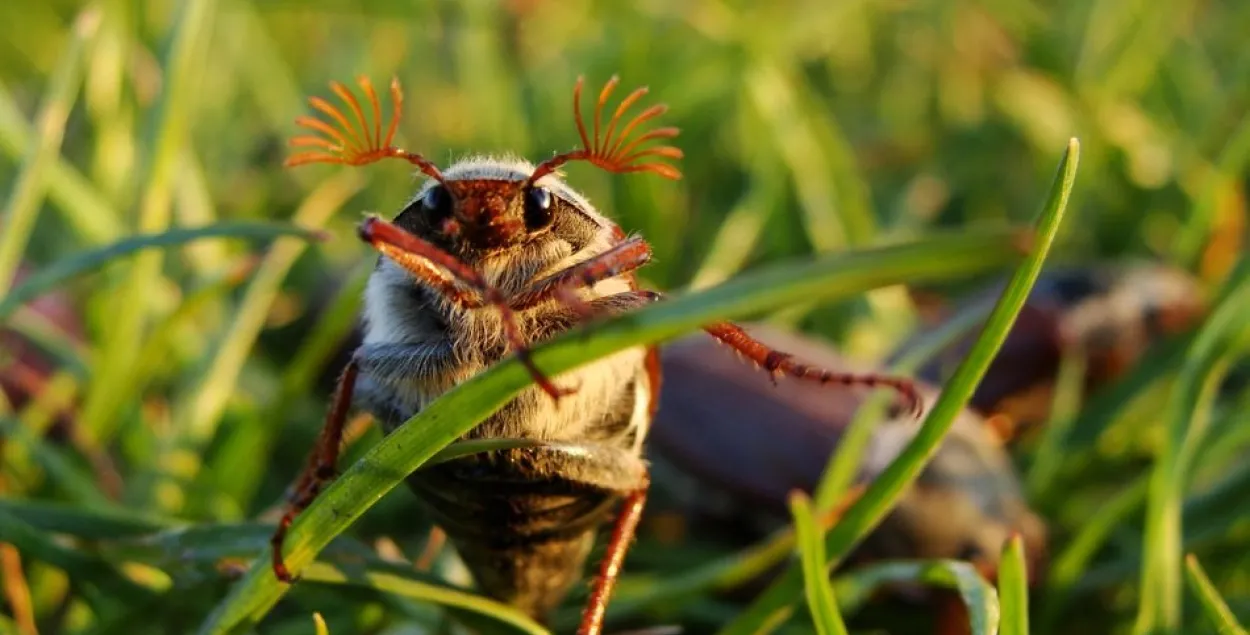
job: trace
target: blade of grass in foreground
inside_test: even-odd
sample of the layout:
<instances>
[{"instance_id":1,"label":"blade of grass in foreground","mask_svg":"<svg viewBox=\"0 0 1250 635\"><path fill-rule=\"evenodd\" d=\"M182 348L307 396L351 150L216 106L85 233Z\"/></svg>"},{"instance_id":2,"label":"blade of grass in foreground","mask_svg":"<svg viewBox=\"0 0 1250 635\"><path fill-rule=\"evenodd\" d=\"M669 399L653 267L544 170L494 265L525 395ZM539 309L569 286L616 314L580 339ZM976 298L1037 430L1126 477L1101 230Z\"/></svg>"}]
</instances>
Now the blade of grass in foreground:
<instances>
[{"instance_id":1,"label":"blade of grass in foreground","mask_svg":"<svg viewBox=\"0 0 1250 635\"><path fill-rule=\"evenodd\" d=\"M1017 534L1012 536L1003 550L998 579L998 592L1002 615L1001 628L1001 635L1028 635L1029 631L1027 572L1022 537Z\"/></svg>"},{"instance_id":2,"label":"blade of grass in foreground","mask_svg":"<svg viewBox=\"0 0 1250 635\"><path fill-rule=\"evenodd\" d=\"M847 635L847 628L838 609L832 586L824 566L825 560L824 545L812 511L811 501L806 494L796 490L790 497L790 504L797 536L797 553L802 565L808 607L819 635Z\"/></svg>"},{"instance_id":3,"label":"blade of grass in foreground","mask_svg":"<svg viewBox=\"0 0 1250 635\"><path fill-rule=\"evenodd\" d=\"M108 263L146 249L157 248L174 248L200 239L224 237L258 239L292 236L308 240L318 239L320 234L294 225L279 223L227 222L204 227L175 229L158 233L134 235L107 246L62 259L30 276L0 301L0 323L23 304L51 290L73 277L96 270Z\"/></svg>"},{"instance_id":4,"label":"blade of grass in foreground","mask_svg":"<svg viewBox=\"0 0 1250 635\"><path fill-rule=\"evenodd\" d=\"M951 560L932 560L928 561L901 561L887 562L863 567L840 577L835 581L835 590L843 611L848 612L862 606L879 589L888 585L903 584L920 584L955 590L968 610L971 634L976 635L992 635L998 632L1000 617L999 599L994 589L970 563Z\"/></svg>"},{"instance_id":5,"label":"blade of grass in foreground","mask_svg":"<svg viewBox=\"0 0 1250 635\"><path fill-rule=\"evenodd\" d=\"M1238 623L1235 617L1206 574L1197 559L1192 553L1186 557L1186 564L1187 576L1192 590L1201 603L1206 614L1221 635L1246 635L1247 631Z\"/></svg>"},{"instance_id":6,"label":"blade of grass in foreground","mask_svg":"<svg viewBox=\"0 0 1250 635\"><path fill-rule=\"evenodd\" d=\"M1069 143L1037 223L1034 250L1013 276L990 315L982 332L931 410L918 433L899 455L869 487L865 493L847 512L826 538L826 546L831 559L830 564L835 564L880 523L902 493L918 476L968 401L1006 337L1036 280L1058 230L1075 180L1079 151L1079 142L1074 138ZM776 624L781 616L790 614L792 604L801 592L801 576L792 566L751 604L748 609L721 631L723 635L744 635L758 633L765 624Z\"/></svg>"},{"instance_id":7,"label":"blade of grass in foreground","mask_svg":"<svg viewBox=\"0 0 1250 635\"><path fill-rule=\"evenodd\" d=\"M621 624L656 602L670 603L711 591L732 589L758 577L778 565L793 552L795 540L793 528L788 527L745 549L729 553L677 575L671 574L659 577L648 574L633 575L623 578L613 600L608 625ZM864 450L871 439L873 428L889 404L889 394L876 394L869 397L859 409L830 463L840 467L827 467L813 499L818 515L832 510L849 490ZM982 322L992 307L991 302L967 310L927 336L890 368L892 373L905 375L926 362L951 341ZM580 610L560 610L551 620L558 631L561 627L574 628L580 618ZM839 479L843 473L849 475L845 483ZM825 503L820 497L822 493L829 499ZM863 437L850 441L851 436Z\"/></svg>"},{"instance_id":8,"label":"blade of grass in foreground","mask_svg":"<svg viewBox=\"0 0 1250 635\"><path fill-rule=\"evenodd\" d=\"M533 360L549 377L626 348L669 340L713 321L751 315L796 302L845 298L875 287L903 282L957 277L1015 260L1020 256L1004 232L964 233L914 243L838 254L755 272L710 290L679 297L564 334L534 349ZM510 358L454 388L387 437L335 481L293 524L287 540L286 563L297 574L336 535L422 464L533 382L516 360ZM201 634L243 631L262 618L289 588L278 581L270 570L268 554L263 554L202 626Z\"/></svg>"}]
</instances>

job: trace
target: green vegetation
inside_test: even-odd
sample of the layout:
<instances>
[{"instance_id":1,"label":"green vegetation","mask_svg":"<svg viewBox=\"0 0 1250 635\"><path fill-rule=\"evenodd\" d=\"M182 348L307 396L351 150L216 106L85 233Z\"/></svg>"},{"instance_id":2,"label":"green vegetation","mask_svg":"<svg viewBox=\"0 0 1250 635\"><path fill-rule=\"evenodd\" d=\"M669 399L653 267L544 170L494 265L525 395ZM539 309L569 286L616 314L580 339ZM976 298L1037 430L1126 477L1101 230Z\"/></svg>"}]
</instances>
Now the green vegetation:
<instances>
[{"instance_id":1,"label":"green vegetation","mask_svg":"<svg viewBox=\"0 0 1250 635\"><path fill-rule=\"evenodd\" d=\"M429 525L400 481L414 468L464 450L450 443L530 381L512 360L472 379L385 440L371 427L353 427L338 481L292 526L285 557L304 580L288 588L268 574L268 539L284 490L296 477L323 417L339 346L353 326L374 254L354 233L365 212L394 213L414 187L408 166L281 168L294 120L331 80L399 78L406 92L401 143L441 164L471 152L516 153L535 160L576 144L569 93L578 74L594 87L614 73L671 107L663 122L681 127L682 181L569 167L569 181L629 231L648 237L656 255L643 280L671 300L542 345L534 359L544 370L566 369L639 342L666 342L713 318L761 318L828 337L854 358L881 361L918 328L922 312L901 285L956 295L990 279L1013 276L980 336L909 447L821 539L818 518L846 493L870 431L865 424L836 457L814 500L793 498L796 529L737 552L710 536L672 537L645 525L608 615L609 630L682 623L692 632L929 632L931 606L878 612L873 591L896 582L954 590L972 633L1121 634L1240 632L1250 620L1249 393L1242 385L1250 269L1242 254L1250 141L1250 8L1231 2L1101 0L1044 5L1023 0L919 0L915 2L472 2L205 0L174 2L0 1L0 326L29 340L54 367L22 405L0 400L0 632L79 633L431 633L458 621L486 632L545 632L528 618L471 592L449 549L424 573L410 565L427 546ZM1214 302L1203 325L1161 347L1104 392L1082 395L1083 359L1064 360L1049 429L1015 450L1032 507L1049 522L1049 569L1027 593L1026 545L1008 541L997 589L965 561L906 561L844 567L824 582L823 563L840 561L890 510L966 403L1039 273L1055 263L1157 259L1197 274ZM552 620L556 632L571 632L586 590L580 587ZM31 301L70 303L82 328L41 315ZM24 361L0 347L0 375ZM762 587L750 580L780 563L784 571Z\"/></svg>"}]
</instances>

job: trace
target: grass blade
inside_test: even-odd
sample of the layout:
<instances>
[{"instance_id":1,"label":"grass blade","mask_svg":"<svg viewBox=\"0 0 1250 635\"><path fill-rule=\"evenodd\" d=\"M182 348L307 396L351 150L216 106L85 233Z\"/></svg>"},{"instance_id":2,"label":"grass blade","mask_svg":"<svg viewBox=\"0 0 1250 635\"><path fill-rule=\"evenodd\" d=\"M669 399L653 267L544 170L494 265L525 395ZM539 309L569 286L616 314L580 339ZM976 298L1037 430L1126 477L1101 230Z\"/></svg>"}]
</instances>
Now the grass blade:
<instances>
[{"instance_id":1,"label":"grass blade","mask_svg":"<svg viewBox=\"0 0 1250 635\"><path fill-rule=\"evenodd\" d=\"M275 245L265 257L253 278L230 327L223 339L209 368L204 374L183 414L185 418L178 427L193 443L203 443L211 437L229 397L234 391L243 363L264 326L264 322L287 274L307 246L302 242L285 240ZM296 224L319 230L363 184L359 172L343 171L326 181L310 194L293 219Z\"/></svg>"},{"instance_id":2,"label":"grass blade","mask_svg":"<svg viewBox=\"0 0 1250 635\"><path fill-rule=\"evenodd\" d=\"M830 580L824 566L825 560L824 544L813 513L810 499L803 492L797 491L790 496L790 503L797 539L797 556L802 564L807 602L815 626L819 635L846 635L848 631L839 612Z\"/></svg>"},{"instance_id":3,"label":"grass blade","mask_svg":"<svg viewBox=\"0 0 1250 635\"><path fill-rule=\"evenodd\" d=\"M39 141L26 158L10 191L0 226L0 295L9 289L42 205L47 185L46 174L50 165L59 155L67 121L81 84L85 60L83 49L99 25L100 15L98 7L90 6L79 14L60 64L52 77L48 91L37 118L37 133Z\"/></svg>"},{"instance_id":4,"label":"grass blade","mask_svg":"<svg viewBox=\"0 0 1250 635\"><path fill-rule=\"evenodd\" d=\"M997 241L990 234L951 236L919 243L844 253L759 271L706 291L672 299L585 329L581 327L535 349L534 360L550 377L628 347L669 340L709 322L756 314L801 300L845 298L871 288L922 278L958 276L1018 257L1015 249L998 234ZM531 384L530 377L514 359L508 359L453 389L394 432L341 475L291 526L285 557L289 568L298 573L329 541L415 469ZM264 554L200 628L201 634L236 632L260 620L287 590L273 575ZM944 263L940 271L929 263Z\"/></svg>"},{"instance_id":5,"label":"grass blade","mask_svg":"<svg viewBox=\"0 0 1250 635\"><path fill-rule=\"evenodd\" d=\"M827 538L826 545L833 563L839 561L883 519L905 488L915 480L954 422L956 415L963 409L1006 337L1039 274L1061 222L1075 180L1079 149L1078 141L1072 138L1062 160L1037 224L1036 244L1033 252L1014 274L987 321L981 334L929 413L919 432L843 517ZM755 632L764 624L776 619L777 615L788 611L791 603L800 591L801 577L791 567L736 619L720 631L726 635L744 635Z\"/></svg>"},{"instance_id":6,"label":"grass blade","mask_svg":"<svg viewBox=\"0 0 1250 635\"><path fill-rule=\"evenodd\" d=\"M66 222L79 240L89 244L102 244L116 240L125 233L117 211L82 173L60 156L55 156L46 168L47 197L58 207ZM33 150L35 144L40 142L17 106L12 95L0 83L0 150L18 160Z\"/></svg>"},{"instance_id":7,"label":"grass blade","mask_svg":"<svg viewBox=\"0 0 1250 635\"><path fill-rule=\"evenodd\" d=\"M1210 423L1210 412L1216 390L1233 361L1249 341L1244 315L1250 314L1250 262L1244 262L1230 279L1227 292L1198 331L1193 345L1186 354L1168 406L1166 440L1162 443L1150 478L1140 586L1142 596L1133 632L1143 634L1180 628L1181 622L1182 584L1181 578L1182 542L1182 505L1190 470Z\"/></svg>"},{"instance_id":8,"label":"grass blade","mask_svg":"<svg viewBox=\"0 0 1250 635\"><path fill-rule=\"evenodd\" d=\"M1018 534L1011 537L1003 551L998 577L998 593L1001 610L1001 635L1029 635L1028 584L1027 569L1022 539Z\"/></svg>"},{"instance_id":9,"label":"grass blade","mask_svg":"<svg viewBox=\"0 0 1250 635\"><path fill-rule=\"evenodd\" d=\"M900 584L921 584L956 590L968 610L972 635L992 635L998 632L1000 617L999 599L993 587L989 585L975 568L967 562L948 560L929 561L896 561L867 566L841 577L835 581L835 592L840 600L843 611L849 611L865 603L882 586Z\"/></svg>"},{"instance_id":10,"label":"grass blade","mask_svg":"<svg viewBox=\"0 0 1250 635\"><path fill-rule=\"evenodd\" d=\"M138 584L117 571L105 561L58 544L45 535L6 512L0 511L0 542L13 544L25 556L48 563L63 570L77 582L90 584L107 595L126 602L141 602L153 595L151 590Z\"/></svg>"},{"instance_id":11,"label":"grass blade","mask_svg":"<svg viewBox=\"0 0 1250 635\"><path fill-rule=\"evenodd\" d=\"M836 450L830 459L815 490L815 500L818 511L831 509L848 490L855 478L862 463L862 457L870 444L875 425L881 421L889 405L888 396L883 394L875 394L866 399L855 414ZM969 307L914 344L906 354L901 356L890 365L890 372L908 376L957 338L962 336L983 321L993 306L988 302Z\"/></svg>"},{"instance_id":12,"label":"grass blade","mask_svg":"<svg viewBox=\"0 0 1250 635\"><path fill-rule=\"evenodd\" d=\"M526 633L532 635L546 635L549 631L514 608L471 592L425 581L414 578L409 571L387 566L357 567L337 566L317 561L307 568L302 575L303 580L329 585L342 585L373 589L377 591L457 609L491 618L490 632L505 632Z\"/></svg>"},{"instance_id":13,"label":"grass blade","mask_svg":"<svg viewBox=\"0 0 1250 635\"><path fill-rule=\"evenodd\" d=\"M282 223L226 222L204 227L175 229L163 232L130 236L110 245L59 260L33 274L0 301L0 321L7 319L18 307L51 290L73 277L96 270L113 261L148 249L177 247L206 238L232 238L265 239L291 235L305 241L318 239L322 236L316 232L293 225Z\"/></svg>"},{"instance_id":14,"label":"grass blade","mask_svg":"<svg viewBox=\"0 0 1250 635\"><path fill-rule=\"evenodd\" d=\"M1218 591L1207 576L1198 560L1192 553L1186 556L1186 570L1191 589L1202 605L1209 619L1221 635L1244 635L1248 632L1239 624L1226 603L1220 596Z\"/></svg>"},{"instance_id":15,"label":"grass blade","mask_svg":"<svg viewBox=\"0 0 1250 635\"><path fill-rule=\"evenodd\" d=\"M175 527L176 523L170 520L143 515L123 510L85 510L76 505L11 499L0 499L0 513L13 518L41 532L67 535L79 538L94 540L117 539L143 535Z\"/></svg>"},{"instance_id":16,"label":"grass blade","mask_svg":"<svg viewBox=\"0 0 1250 635\"><path fill-rule=\"evenodd\" d=\"M152 136L145 144L153 149L146 159L149 167L140 182L145 184L139 211L138 228L143 233L163 232L170 226L173 186L183 147L188 135L196 93L195 84L201 75L197 70L207 46L215 8L214 0L188 0L179 7L179 14L164 71L168 80L155 116ZM120 411L130 400L137 388L131 380L135 371L133 353L141 347L151 298L161 278L162 251L149 251L139 255L132 265L115 301L112 325L93 370L93 381L82 410L82 429L90 443L95 444L112 438Z\"/></svg>"}]
</instances>

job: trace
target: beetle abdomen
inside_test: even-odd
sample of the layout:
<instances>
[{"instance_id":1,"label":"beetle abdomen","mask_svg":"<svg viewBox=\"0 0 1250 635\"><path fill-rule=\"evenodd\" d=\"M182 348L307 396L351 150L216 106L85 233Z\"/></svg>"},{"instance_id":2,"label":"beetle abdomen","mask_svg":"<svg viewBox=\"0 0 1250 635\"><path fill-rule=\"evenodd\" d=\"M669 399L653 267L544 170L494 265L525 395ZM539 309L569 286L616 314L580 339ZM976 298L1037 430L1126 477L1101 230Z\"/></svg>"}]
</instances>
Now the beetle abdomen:
<instances>
[{"instance_id":1,"label":"beetle abdomen","mask_svg":"<svg viewBox=\"0 0 1250 635\"><path fill-rule=\"evenodd\" d=\"M421 470L409 477L410 486L448 535L482 592L542 620L556 606L581 577L597 530L618 498L619 484L637 483L643 463L634 457L608 446L553 445L514 449L468 456ZM586 468L600 458L608 458L603 467Z\"/></svg>"}]
</instances>

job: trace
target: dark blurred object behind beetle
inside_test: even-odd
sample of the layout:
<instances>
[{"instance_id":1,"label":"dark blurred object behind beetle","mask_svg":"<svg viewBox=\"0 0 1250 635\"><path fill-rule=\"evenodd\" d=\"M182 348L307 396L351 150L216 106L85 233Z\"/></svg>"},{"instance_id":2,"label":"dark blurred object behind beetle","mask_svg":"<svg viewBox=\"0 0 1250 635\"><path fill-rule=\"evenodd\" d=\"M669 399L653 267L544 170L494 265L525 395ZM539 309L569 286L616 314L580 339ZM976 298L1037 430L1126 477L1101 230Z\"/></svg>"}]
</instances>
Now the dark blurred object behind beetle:
<instances>
[{"instance_id":1,"label":"dark blurred object behind beetle","mask_svg":"<svg viewBox=\"0 0 1250 635\"><path fill-rule=\"evenodd\" d=\"M1016 433L1036 428L1049 418L1055 380L1063 354L1082 350L1086 358L1085 391L1097 391L1123 375L1156 342L1190 328L1204 316L1207 304L1198 280L1183 271L1165 265L1139 262L1127 264L1056 268L1041 275L1022 312L972 398L969 406L985 416L998 415ZM919 377L938 384L946 380L967 353L979 330L974 328L968 335L950 344L919 370ZM992 303L1002 291L1002 283L973 294L950 310L937 309L944 317L979 303ZM940 323L921 332L899 349L895 359L907 354L933 330L941 327Z\"/></svg>"},{"instance_id":2,"label":"dark blurred object behind beetle","mask_svg":"<svg viewBox=\"0 0 1250 635\"><path fill-rule=\"evenodd\" d=\"M695 336L666 346L662 353L665 380L649 446L657 488L693 522L731 531L749 542L788 522L785 497L794 489L812 492L859 406L868 396L863 392L823 390L818 386L780 380L776 385L753 381L755 372L707 337ZM898 506L857 551L858 558L959 558L973 561L988 571L995 569L1002 544L1014 531L1022 534L1034 563L1041 563L1047 533L1043 522L1026 506L1014 468L993 433L978 415L964 410L916 483L906 491ZM878 476L914 435L920 426L907 416L894 414L876 425L858 477L861 483ZM807 337L752 324L751 333L767 344L801 352L805 357L828 368L859 371L829 345ZM939 391L931 386L920 386L926 403L931 408Z\"/></svg>"}]
</instances>

